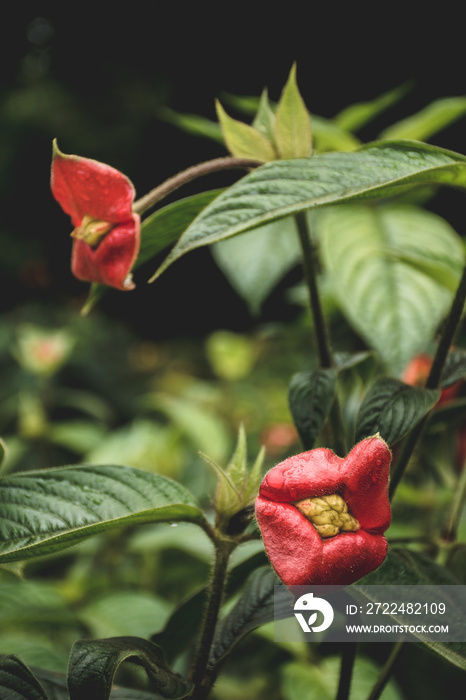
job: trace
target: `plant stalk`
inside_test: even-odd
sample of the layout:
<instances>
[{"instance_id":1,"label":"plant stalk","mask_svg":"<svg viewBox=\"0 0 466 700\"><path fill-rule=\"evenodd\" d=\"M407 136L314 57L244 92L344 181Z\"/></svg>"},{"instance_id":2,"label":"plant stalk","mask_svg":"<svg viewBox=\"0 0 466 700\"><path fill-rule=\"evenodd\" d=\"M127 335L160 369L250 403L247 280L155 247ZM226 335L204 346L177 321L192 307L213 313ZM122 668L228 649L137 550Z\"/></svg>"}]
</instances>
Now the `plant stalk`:
<instances>
[{"instance_id":1,"label":"plant stalk","mask_svg":"<svg viewBox=\"0 0 466 700\"><path fill-rule=\"evenodd\" d=\"M189 679L193 684L193 690L190 696L194 700L202 700L208 696L214 681L214 677L210 677L207 672L211 650L223 596L229 558L237 543L232 541L217 540L215 557L209 589L208 598L195 658L190 672Z\"/></svg>"},{"instance_id":2,"label":"plant stalk","mask_svg":"<svg viewBox=\"0 0 466 700\"><path fill-rule=\"evenodd\" d=\"M466 467L465 464L459 477L457 487L455 491L451 510L442 534L442 538L447 542L451 543L456 540L458 527L460 520L466 497Z\"/></svg>"},{"instance_id":3,"label":"plant stalk","mask_svg":"<svg viewBox=\"0 0 466 700\"><path fill-rule=\"evenodd\" d=\"M151 208L170 194L184 185L200 177L224 170L243 169L248 169L257 167L263 164L261 161L251 159L235 157L223 157L200 163L196 165L192 166L168 179L145 195L133 203L133 212L141 214Z\"/></svg>"},{"instance_id":4,"label":"plant stalk","mask_svg":"<svg viewBox=\"0 0 466 700\"><path fill-rule=\"evenodd\" d=\"M322 307L317 282L317 258L315 246L313 245L311 235L305 213L299 212L295 217L302 253L302 261L305 280L308 290L310 307L314 322L320 368L325 369L334 367L334 363L329 334ZM332 427L335 450L341 457L347 453L340 407L337 397L333 404L330 414L330 422Z\"/></svg>"},{"instance_id":5,"label":"plant stalk","mask_svg":"<svg viewBox=\"0 0 466 700\"><path fill-rule=\"evenodd\" d=\"M445 323L429 375L425 385L427 389L436 389L439 385L444 365L458 327L460 322L466 300L466 267L465 265L462 276ZM390 500L392 499L417 444L422 434L430 415L429 412L412 431L407 437L404 444L390 482L389 491Z\"/></svg>"},{"instance_id":6,"label":"plant stalk","mask_svg":"<svg viewBox=\"0 0 466 700\"><path fill-rule=\"evenodd\" d=\"M395 644L394 644L391 652L384 666L381 671L377 680L372 690L367 699L368 700L378 700L386 686L393 672L394 666L404 645L404 641L401 640Z\"/></svg>"},{"instance_id":7,"label":"plant stalk","mask_svg":"<svg viewBox=\"0 0 466 700\"><path fill-rule=\"evenodd\" d=\"M309 294L309 300L314 322L321 369L330 368L333 366L333 361L330 340L322 308L317 284L316 255L315 249L311 242L310 232L305 214L302 211L295 216L302 252L302 259L305 279Z\"/></svg>"},{"instance_id":8,"label":"plant stalk","mask_svg":"<svg viewBox=\"0 0 466 700\"><path fill-rule=\"evenodd\" d=\"M357 643L346 643L343 647L341 663L340 676L338 690L336 700L348 700L350 694L350 690L353 670L356 657L357 647Z\"/></svg>"}]
</instances>

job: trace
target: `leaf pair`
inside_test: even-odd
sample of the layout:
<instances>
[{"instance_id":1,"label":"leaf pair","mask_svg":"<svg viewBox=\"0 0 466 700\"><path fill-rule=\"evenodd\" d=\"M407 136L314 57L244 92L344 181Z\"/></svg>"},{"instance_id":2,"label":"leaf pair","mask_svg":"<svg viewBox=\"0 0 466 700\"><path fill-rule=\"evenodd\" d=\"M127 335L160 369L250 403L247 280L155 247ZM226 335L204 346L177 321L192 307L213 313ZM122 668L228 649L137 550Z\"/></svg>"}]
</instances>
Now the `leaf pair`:
<instances>
[{"instance_id":1,"label":"leaf pair","mask_svg":"<svg viewBox=\"0 0 466 700\"><path fill-rule=\"evenodd\" d=\"M76 642L71 652L67 684L63 677L43 671L32 672L21 660L14 656L0 658L0 697L18 700L70 700L109 700L110 696L116 700L150 700L161 696L174 699L185 697L191 686L168 668L162 650L154 644L146 640L132 637L119 637L100 640L83 640ZM152 693L117 688L113 685L114 677L121 663L127 660L135 662L143 666L154 689L161 693L155 697Z\"/></svg>"},{"instance_id":2,"label":"leaf pair","mask_svg":"<svg viewBox=\"0 0 466 700\"><path fill-rule=\"evenodd\" d=\"M225 143L232 156L252 158L265 162L275 160L279 158L298 158L310 155L312 147L311 119L298 88L296 80L296 66L293 65L279 101L274 112L265 90L262 95L257 113L252 126L229 117L219 102L216 102L217 115L221 126Z\"/></svg>"}]
</instances>

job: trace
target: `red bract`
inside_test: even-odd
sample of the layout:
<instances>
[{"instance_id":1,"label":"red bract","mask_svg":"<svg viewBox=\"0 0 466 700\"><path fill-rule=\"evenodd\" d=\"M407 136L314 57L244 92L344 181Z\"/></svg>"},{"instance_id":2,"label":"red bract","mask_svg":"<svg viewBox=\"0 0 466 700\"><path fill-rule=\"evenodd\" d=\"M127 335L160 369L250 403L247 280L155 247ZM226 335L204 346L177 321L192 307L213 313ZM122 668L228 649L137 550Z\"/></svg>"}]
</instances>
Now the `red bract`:
<instances>
[{"instance_id":1,"label":"red bract","mask_svg":"<svg viewBox=\"0 0 466 700\"><path fill-rule=\"evenodd\" d=\"M387 542L383 534L390 524L391 514L388 498L388 482L391 453L385 442L376 436L360 441L345 458L338 457L330 449L318 448L287 459L269 471L262 482L256 504L256 514L268 556L276 572L286 585L349 585L379 566L385 558L387 551ZM316 527L322 532L327 526L313 524L303 512L322 510L322 506L327 507L322 516L312 516L316 522L340 523L340 532L332 536L320 535ZM339 513L333 511L329 504L334 504ZM341 513L347 521L342 526Z\"/></svg>"},{"instance_id":2,"label":"red bract","mask_svg":"<svg viewBox=\"0 0 466 700\"><path fill-rule=\"evenodd\" d=\"M112 286L122 290L134 289L130 271L138 255L140 239L140 217L132 211L135 190L129 179L119 171L105 164L89 159L61 153L54 142L51 183L52 193L63 209L70 216L75 228L71 235L74 239L72 255L72 272L78 279Z\"/></svg>"}]
</instances>

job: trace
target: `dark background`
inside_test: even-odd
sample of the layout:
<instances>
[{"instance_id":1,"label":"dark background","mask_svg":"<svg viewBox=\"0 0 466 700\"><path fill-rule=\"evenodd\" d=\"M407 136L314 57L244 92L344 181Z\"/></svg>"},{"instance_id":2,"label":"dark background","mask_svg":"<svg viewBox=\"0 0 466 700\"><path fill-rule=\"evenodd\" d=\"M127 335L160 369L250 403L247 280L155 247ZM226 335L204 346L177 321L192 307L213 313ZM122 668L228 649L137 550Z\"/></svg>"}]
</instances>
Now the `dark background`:
<instances>
[{"instance_id":1,"label":"dark background","mask_svg":"<svg viewBox=\"0 0 466 700\"><path fill-rule=\"evenodd\" d=\"M333 3L322 7L289 3L272 8L267 4L230 5L218 4L208 11L196 3L131 3L121 10L96 4L91 11L86 5L26 3L8 12L2 26L0 109L0 184L2 215L0 221L0 309L7 312L31 301L80 309L88 287L72 278L69 268L70 248L69 221L49 194L49 174L52 138L57 137L61 150L105 161L129 175L140 196L173 173L199 161L225 154L220 145L181 132L157 118L157 110L163 105L215 119L214 99L223 92L257 96L266 85L272 99L277 100L293 61L297 62L299 87L311 112L330 118L350 103L371 99L410 80L411 89L405 98L358 134L365 141L373 140L384 127L415 112L436 98L465 94L462 21L445 9L430 18L397 15L394 6L378 6L376 18L354 7L342 9ZM256 322L212 261L208 249L201 249L178 261L153 287L144 285L159 261L152 262L136 272L137 291L127 294L110 291L101 303L104 312L123 320L149 337L202 333L217 327L245 329ZM435 208L462 233L462 196L447 190L435 200ZM464 118L434 137L434 144L466 153ZM279 288L264 310L264 321L293 313ZM235 176L225 175L199 182L182 195L232 182ZM297 271L284 281L285 286L297 279Z\"/></svg>"}]
</instances>

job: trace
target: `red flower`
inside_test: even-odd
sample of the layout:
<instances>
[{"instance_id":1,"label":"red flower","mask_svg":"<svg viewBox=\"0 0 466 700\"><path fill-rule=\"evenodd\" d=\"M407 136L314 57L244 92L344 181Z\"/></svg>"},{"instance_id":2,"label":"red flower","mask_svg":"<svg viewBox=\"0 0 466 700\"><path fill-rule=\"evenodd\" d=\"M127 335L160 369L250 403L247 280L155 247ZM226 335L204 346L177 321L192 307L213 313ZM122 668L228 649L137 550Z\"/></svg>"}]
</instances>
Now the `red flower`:
<instances>
[{"instance_id":1,"label":"red flower","mask_svg":"<svg viewBox=\"0 0 466 700\"><path fill-rule=\"evenodd\" d=\"M268 556L275 570L286 585L308 585L312 584L349 585L379 566L385 558L387 551L387 542L383 534L390 524L391 514L388 498L388 482L391 453L385 442L376 436L360 441L345 458L338 457L329 449L319 448L289 458L269 471L262 482L256 504L256 514Z\"/></svg>"},{"instance_id":2,"label":"red flower","mask_svg":"<svg viewBox=\"0 0 466 700\"><path fill-rule=\"evenodd\" d=\"M134 187L128 178L117 170L105 164L89 159L61 153L54 141L51 183L52 193L65 212L70 215L75 228L71 235L74 239L72 257L72 272L78 279L112 286L122 290L134 289L130 271L138 255L140 239L140 217L131 210L135 192Z\"/></svg>"}]
</instances>

